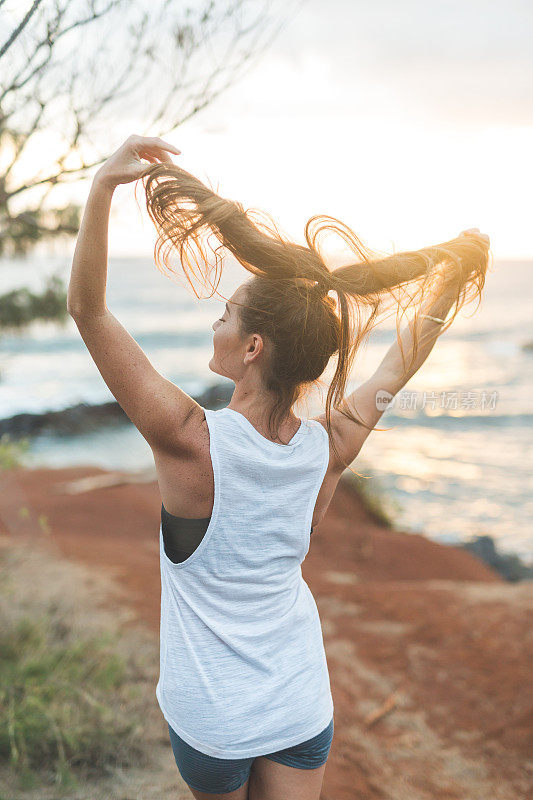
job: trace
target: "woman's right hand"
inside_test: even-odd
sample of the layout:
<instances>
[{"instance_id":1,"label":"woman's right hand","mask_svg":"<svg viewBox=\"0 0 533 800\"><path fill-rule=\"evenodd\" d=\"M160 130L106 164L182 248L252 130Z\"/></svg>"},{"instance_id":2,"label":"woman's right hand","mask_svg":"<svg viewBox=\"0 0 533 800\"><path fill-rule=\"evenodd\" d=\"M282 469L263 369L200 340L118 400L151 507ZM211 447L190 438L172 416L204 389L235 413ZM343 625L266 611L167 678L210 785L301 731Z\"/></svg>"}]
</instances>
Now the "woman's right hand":
<instances>
[{"instance_id":1,"label":"woman's right hand","mask_svg":"<svg viewBox=\"0 0 533 800\"><path fill-rule=\"evenodd\" d=\"M433 270L450 290L453 294L462 285L469 281L473 274L484 274L488 263L488 252L490 248L490 239L488 235L482 234L478 228L470 228L461 232L456 239L448 243L458 258L450 263L450 259L438 263ZM476 244L475 248L465 247L469 241Z\"/></svg>"},{"instance_id":2,"label":"woman's right hand","mask_svg":"<svg viewBox=\"0 0 533 800\"><path fill-rule=\"evenodd\" d=\"M462 231L458 236L467 236L470 234L474 235L477 238L482 238L486 243L489 248L490 246L490 239L488 235L482 234L478 228L473 228Z\"/></svg>"}]
</instances>

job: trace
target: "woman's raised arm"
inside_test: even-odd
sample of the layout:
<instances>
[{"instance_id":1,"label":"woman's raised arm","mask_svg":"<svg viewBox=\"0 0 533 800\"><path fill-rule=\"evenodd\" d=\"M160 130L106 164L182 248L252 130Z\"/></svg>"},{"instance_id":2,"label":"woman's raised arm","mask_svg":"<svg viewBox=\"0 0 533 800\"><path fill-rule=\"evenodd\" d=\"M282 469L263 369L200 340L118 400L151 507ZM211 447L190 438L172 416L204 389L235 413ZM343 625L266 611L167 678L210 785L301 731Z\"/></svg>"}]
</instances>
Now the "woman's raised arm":
<instances>
[{"instance_id":1,"label":"woman's raised arm","mask_svg":"<svg viewBox=\"0 0 533 800\"><path fill-rule=\"evenodd\" d=\"M446 316L459 298L461 292L469 278L469 274L462 274L457 270L456 264L440 267L437 279L440 285L439 290L420 310L413 320L404 326L397 339L388 350L377 371L397 377L398 384L396 392L401 389L425 362L442 332L449 327L454 317L446 325ZM471 233L482 238L490 247L490 238L485 234L481 234L477 228L461 232L460 236L467 236Z\"/></svg>"}]
</instances>

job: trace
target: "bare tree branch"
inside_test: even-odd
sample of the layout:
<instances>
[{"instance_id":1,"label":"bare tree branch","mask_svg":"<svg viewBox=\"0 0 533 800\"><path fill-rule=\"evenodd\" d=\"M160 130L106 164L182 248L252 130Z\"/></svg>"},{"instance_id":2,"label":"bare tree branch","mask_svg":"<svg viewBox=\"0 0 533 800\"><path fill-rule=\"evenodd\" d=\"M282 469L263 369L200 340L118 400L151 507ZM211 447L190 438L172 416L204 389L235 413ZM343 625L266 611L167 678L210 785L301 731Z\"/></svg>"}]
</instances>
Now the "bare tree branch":
<instances>
[{"instance_id":1,"label":"bare tree branch","mask_svg":"<svg viewBox=\"0 0 533 800\"><path fill-rule=\"evenodd\" d=\"M191 0L187 9L181 0L35 0L16 22L0 51L0 147L2 154L0 173L0 254L7 253L14 242L18 252L31 248L42 234L75 232L76 206L66 222L64 208L56 212L61 218L50 223L50 207L58 188L86 177L103 162L132 128L146 135L165 136L203 109L228 88L258 59L281 29L296 0L267 0L251 3L244 0ZM7 16L0 1L0 20L5 24ZM272 10L274 3L283 4L277 16ZM41 166L36 172L34 164L37 152Z\"/></svg>"},{"instance_id":2,"label":"bare tree branch","mask_svg":"<svg viewBox=\"0 0 533 800\"><path fill-rule=\"evenodd\" d=\"M47 29L45 37L35 45L34 50L29 59L23 65L21 70L13 80L11 86L6 87L6 91L11 91L22 88L28 81L47 64L51 57L53 47L61 37L78 27L92 22L100 18L124 2L124 0L111 0L105 8L86 17L78 20L60 30L60 24L68 8L69 0L62 8L57 7L56 16L53 22L49 20L47 24ZM44 60L19 82L17 82L24 71L31 65L33 60L40 52L43 47L49 48ZM0 102L4 96L1 95Z\"/></svg>"},{"instance_id":3,"label":"bare tree branch","mask_svg":"<svg viewBox=\"0 0 533 800\"><path fill-rule=\"evenodd\" d=\"M31 18L43 0L34 0L33 4L21 22L12 33L4 45L0 49L0 59L4 54L14 42L29 22Z\"/></svg>"}]
</instances>

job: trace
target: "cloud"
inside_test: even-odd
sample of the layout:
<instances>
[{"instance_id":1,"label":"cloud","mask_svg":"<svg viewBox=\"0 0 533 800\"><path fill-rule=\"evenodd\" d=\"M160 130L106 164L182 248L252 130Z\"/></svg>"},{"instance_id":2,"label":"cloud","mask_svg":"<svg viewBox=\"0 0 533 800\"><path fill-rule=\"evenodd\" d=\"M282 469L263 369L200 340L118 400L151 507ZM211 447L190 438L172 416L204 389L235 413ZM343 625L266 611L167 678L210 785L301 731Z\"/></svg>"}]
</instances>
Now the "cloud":
<instances>
[{"instance_id":1,"label":"cloud","mask_svg":"<svg viewBox=\"0 0 533 800\"><path fill-rule=\"evenodd\" d=\"M525 125L533 123L533 50L531 43L533 32L533 3L516 0L453 0L449 2L431 2L427 0L312 0L303 3L258 65L242 84L242 91L252 92L253 113L285 112L303 113L306 107L316 113L317 105L328 108L351 104L357 114L393 112L418 115L424 118L474 126L489 124Z\"/></svg>"}]
</instances>

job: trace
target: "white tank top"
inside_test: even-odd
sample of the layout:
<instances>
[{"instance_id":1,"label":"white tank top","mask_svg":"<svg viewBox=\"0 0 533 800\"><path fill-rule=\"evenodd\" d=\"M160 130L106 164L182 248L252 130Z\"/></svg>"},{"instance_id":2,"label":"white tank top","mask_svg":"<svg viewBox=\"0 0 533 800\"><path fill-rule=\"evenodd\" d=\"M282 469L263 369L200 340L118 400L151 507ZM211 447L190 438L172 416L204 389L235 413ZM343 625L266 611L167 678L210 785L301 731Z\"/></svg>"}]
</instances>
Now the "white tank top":
<instances>
[{"instance_id":1,"label":"white tank top","mask_svg":"<svg viewBox=\"0 0 533 800\"><path fill-rule=\"evenodd\" d=\"M329 462L329 441L326 429L316 420L304 419L288 445L272 442L260 434L242 413L225 407L216 411L204 408L210 435L210 453L214 475L214 502L209 526L197 549L183 562L173 563L166 555L160 526L161 607L160 674L155 693L165 720L185 742L207 755L228 759L264 755L303 742L322 731L333 717L333 704L319 613L312 594L301 573L301 565L309 549L312 514Z\"/></svg>"}]
</instances>

